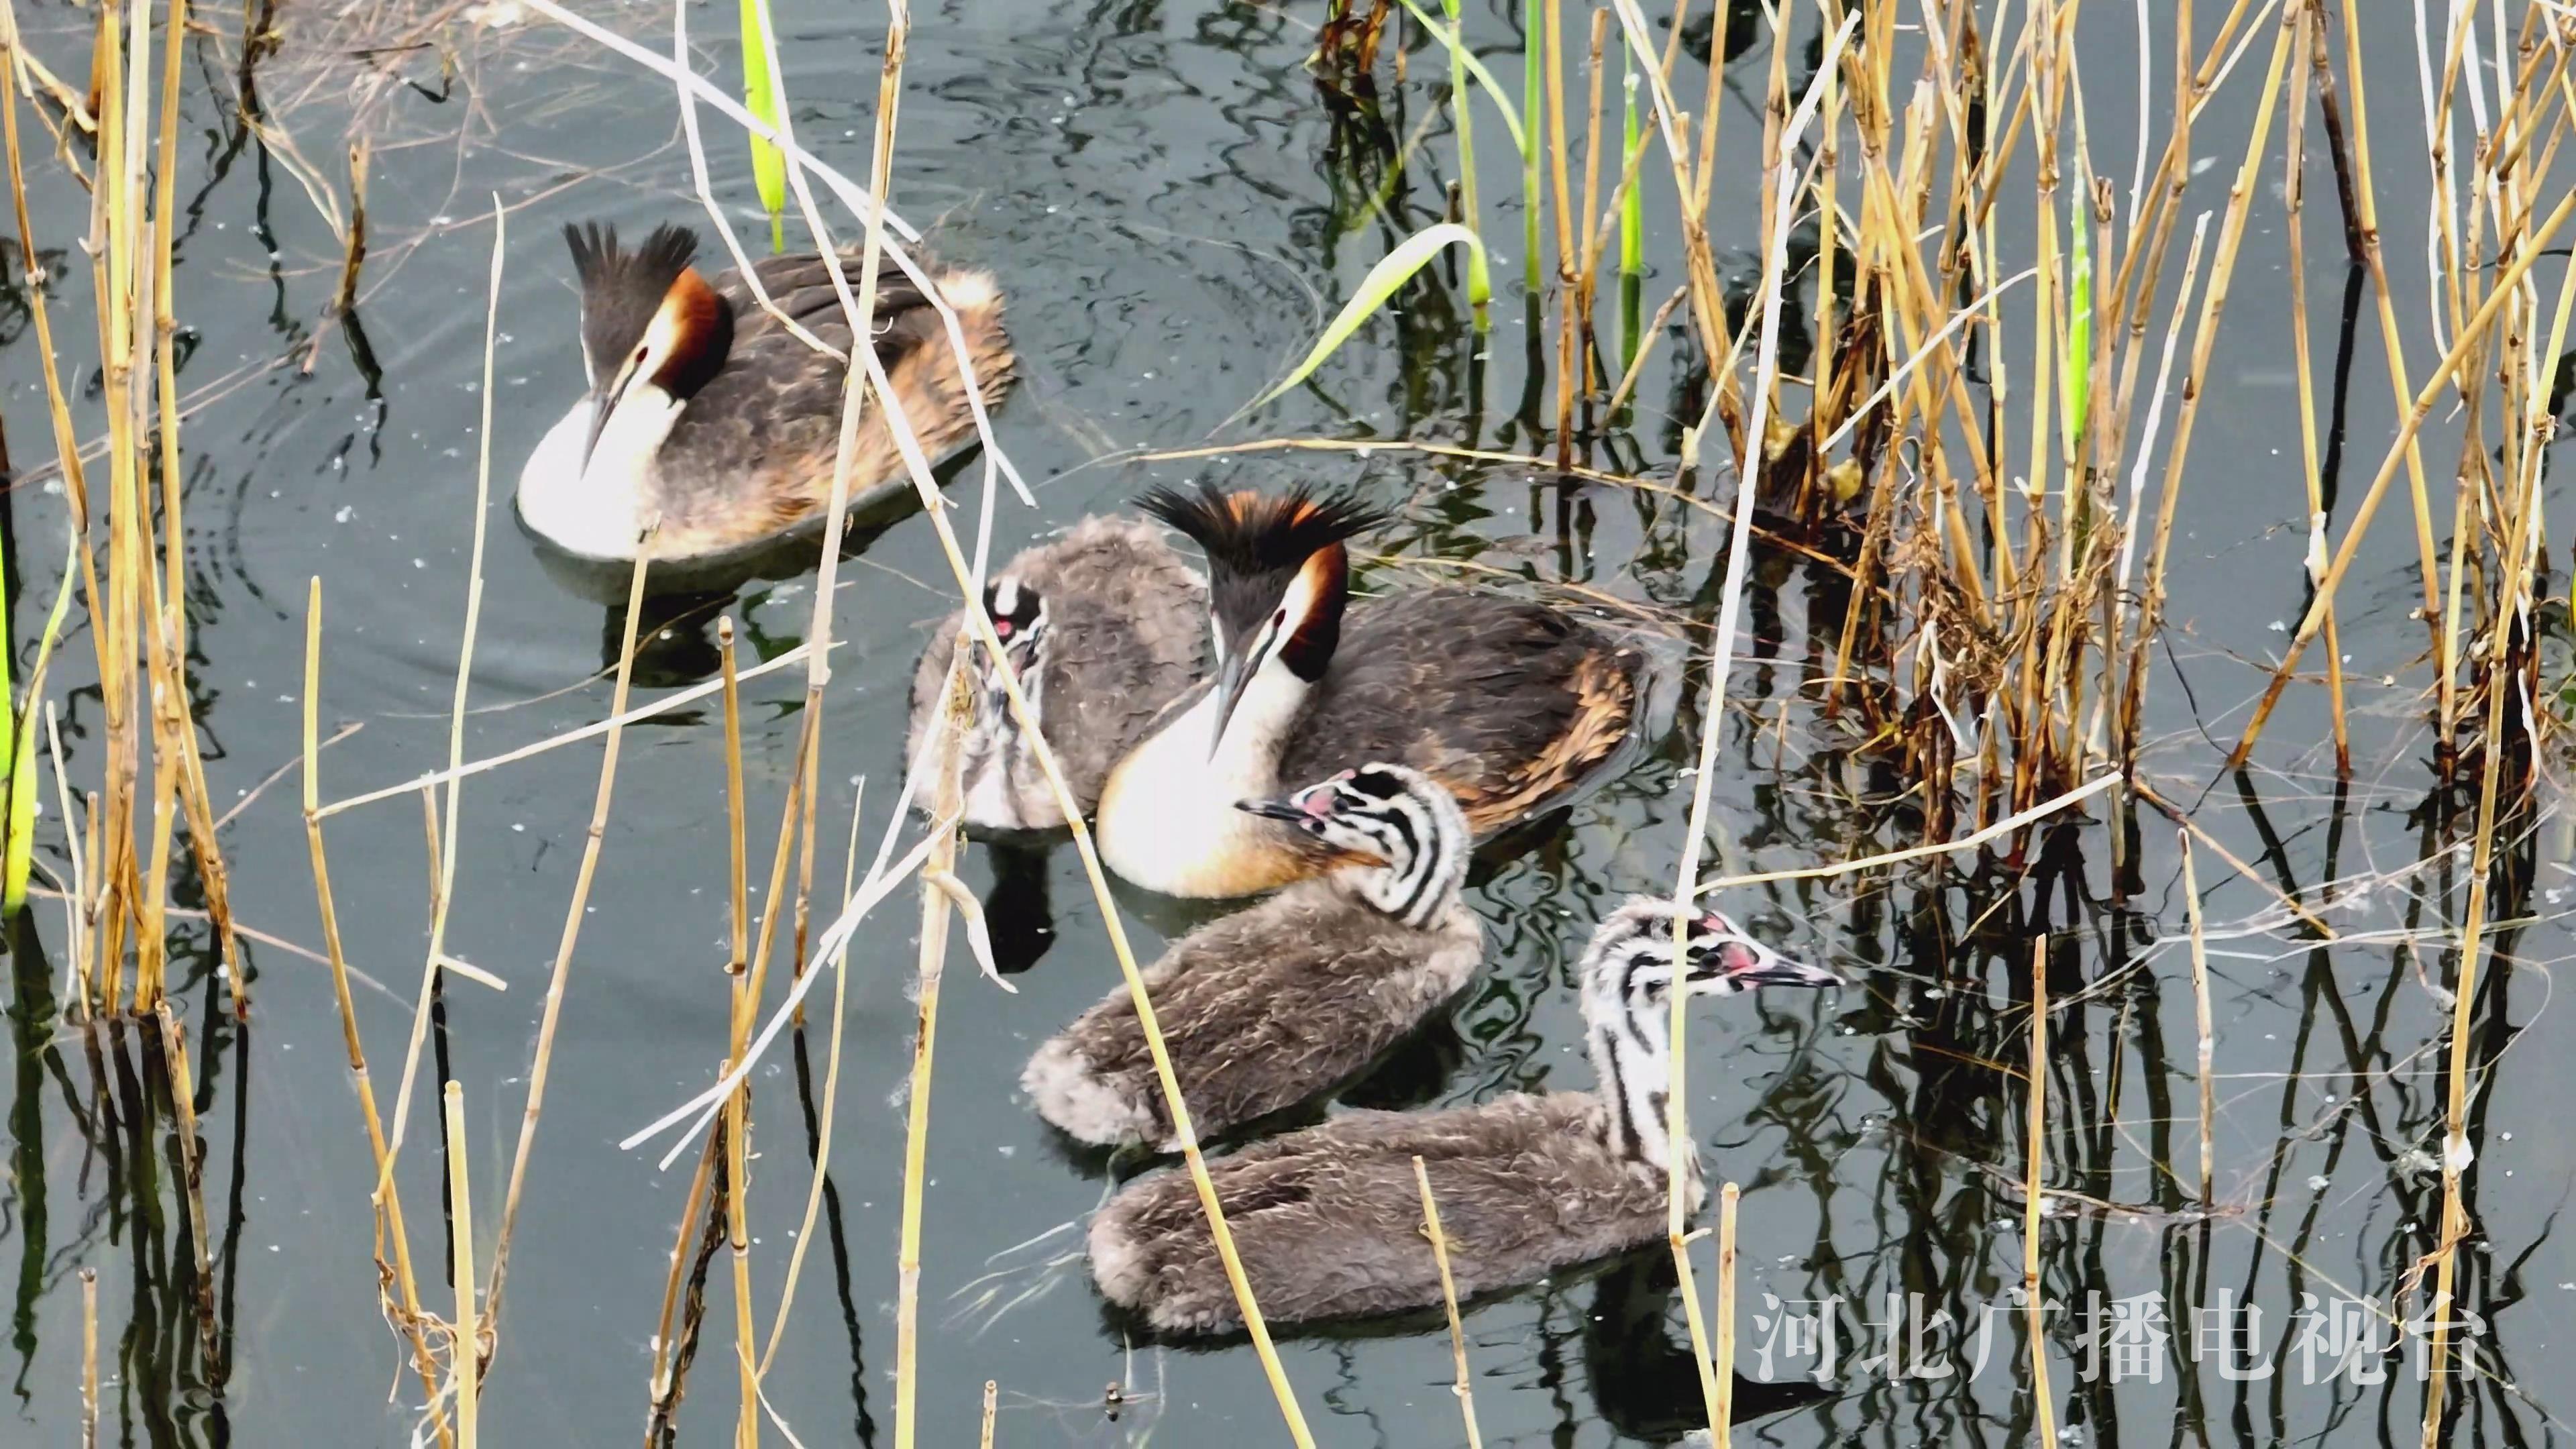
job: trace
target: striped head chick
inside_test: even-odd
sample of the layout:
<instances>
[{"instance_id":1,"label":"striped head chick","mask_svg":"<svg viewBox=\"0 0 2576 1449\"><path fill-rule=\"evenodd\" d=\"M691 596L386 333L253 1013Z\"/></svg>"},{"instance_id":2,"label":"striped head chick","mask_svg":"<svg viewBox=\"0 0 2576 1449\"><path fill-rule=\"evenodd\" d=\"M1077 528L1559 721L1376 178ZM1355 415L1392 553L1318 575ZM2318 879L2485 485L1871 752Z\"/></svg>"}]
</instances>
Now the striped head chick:
<instances>
[{"instance_id":1,"label":"striped head chick","mask_svg":"<svg viewBox=\"0 0 2576 1449\"><path fill-rule=\"evenodd\" d=\"M1038 591L1011 574L987 582L984 591L985 608L1004 653L1034 716L1041 707L1042 667L1049 621L1045 599ZM989 727L1005 735L1017 732L1017 722L1011 718L1001 672L988 663L983 673L978 710L978 729Z\"/></svg>"},{"instance_id":2,"label":"striped head chick","mask_svg":"<svg viewBox=\"0 0 2576 1449\"><path fill-rule=\"evenodd\" d=\"M1418 771L1394 764L1374 763L1344 771L1280 798L1240 801L1239 810L1282 822L1351 858L1334 876L1371 907L1408 927L1425 930L1457 906L1472 843L1465 816L1448 788Z\"/></svg>"},{"instance_id":3,"label":"striped head chick","mask_svg":"<svg viewBox=\"0 0 2576 1449\"><path fill-rule=\"evenodd\" d=\"M1834 972L1791 959L1754 939L1729 918L1715 911L1677 910L1670 899L1634 895L1604 920L1591 938L1581 968L1581 1005L1601 1096L1609 1112L1611 1141L1624 1155L1663 1170L1670 1162L1665 1113L1670 1071L1670 991L1677 974L1691 995L1731 995L1769 984L1812 988L1840 984ZM1677 933L1681 970L1675 970Z\"/></svg>"}]
</instances>

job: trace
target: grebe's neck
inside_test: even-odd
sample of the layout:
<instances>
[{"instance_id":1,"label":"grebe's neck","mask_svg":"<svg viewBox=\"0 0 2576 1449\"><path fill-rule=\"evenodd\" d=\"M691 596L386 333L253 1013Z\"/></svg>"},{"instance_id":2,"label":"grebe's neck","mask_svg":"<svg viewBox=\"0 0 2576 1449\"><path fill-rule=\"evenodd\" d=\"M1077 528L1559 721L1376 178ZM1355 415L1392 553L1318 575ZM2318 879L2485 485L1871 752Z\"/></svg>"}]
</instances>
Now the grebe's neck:
<instances>
[{"instance_id":1,"label":"grebe's neck","mask_svg":"<svg viewBox=\"0 0 2576 1449\"><path fill-rule=\"evenodd\" d=\"M1585 985L1582 1007L1587 1026L1587 1044L1609 1120L1609 1138L1614 1150L1663 1172L1671 1169L1671 1146L1666 1129L1670 1071L1669 1020L1665 995L1651 989L1647 977L1670 978L1669 949L1659 943L1630 937L1619 945L1609 959L1588 959L1582 971ZM1695 1146L1684 1144L1694 1179L1697 1171Z\"/></svg>"}]
</instances>

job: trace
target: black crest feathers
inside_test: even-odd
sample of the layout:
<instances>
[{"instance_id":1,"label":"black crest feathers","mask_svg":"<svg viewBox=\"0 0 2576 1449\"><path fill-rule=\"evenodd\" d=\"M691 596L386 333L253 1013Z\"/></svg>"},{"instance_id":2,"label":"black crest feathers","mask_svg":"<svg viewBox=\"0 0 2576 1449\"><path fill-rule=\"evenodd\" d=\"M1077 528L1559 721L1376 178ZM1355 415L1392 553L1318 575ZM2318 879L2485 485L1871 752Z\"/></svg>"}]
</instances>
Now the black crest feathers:
<instances>
[{"instance_id":1,"label":"black crest feathers","mask_svg":"<svg viewBox=\"0 0 2576 1449\"><path fill-rule=\"evenodd\" d=\"M1318 492L1303 483L1282 493L1230 492L1204 480L1189 489L1158 485L1136 499L1139 508L1198 542L1215 573L1248 576L1294 573L1313 553L1388 521L1389 513L1346 492Z\"/></svg>"},{"instance_id":2,"label":"black crest feathers","mask_svg":"<svg viewBox=\"0 0 2576 1449\"><path fill-rule=\"evenodd\" d=\"M637 347L675 280L689 267L698 249L698 238L692 229L666 224L657 226L635 251L621 250L614 227L593 223L565 226L565 234L582 294L582 341L599 383L604 385L616 372L624 355Z\"/></svg>"}]
</instances>

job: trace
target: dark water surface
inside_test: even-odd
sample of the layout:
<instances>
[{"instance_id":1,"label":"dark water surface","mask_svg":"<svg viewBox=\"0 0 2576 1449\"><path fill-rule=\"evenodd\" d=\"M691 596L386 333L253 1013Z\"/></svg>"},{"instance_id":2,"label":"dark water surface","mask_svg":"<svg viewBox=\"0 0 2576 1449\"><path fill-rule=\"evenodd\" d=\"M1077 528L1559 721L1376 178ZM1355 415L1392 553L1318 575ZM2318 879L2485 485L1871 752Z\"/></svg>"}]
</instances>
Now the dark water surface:
<instances>
[{"instance_id":1,"label":"dark water surface","mask_svg":"<svg viewBox=\"0 0 2576 1449\"><path fill-rule=\"evenodd\" d=\"M2047 838L2018 881L2002 870L1781 884L1724 903L1780 946L1842 967L1857 983L1720 1004L1697 1019L1689 1088L1713 1176L1743 1183L1741 1367L1749 1376L1765 1297L1841 1300L1839 1380L1803 1397L1747 1387L1742 1438L1787 1445L2028 1442L2020 1213L2030 936L2044 926L2058 961L2047 1288L2061 1425L2072 1440L2140 1443L2414 1442L2421 1395L2408 1352L2346 1360L2300 1345L2427 1250L2438 1203L2447 998L2466 856L2448 851L2472 796L2431 769L2404 505L2393 498L2345 594L2357 778L2337 794L2321 690L2293 689L2255 768L2202 793L2306 598L2289 312L2276 192L2258 199L2186 482L2145 766L2261 883L2202 852L2215 981L2218 1213L2198 1212L2194 1017L2170 827L2152 815L2142 889L2115 909L2102 814ZM468 756L485 756L601 718L617 622L552 583L509 523L518 462L582 386L560 222L701 223L667 87L558 33L524 25L439 32L457 73L441 90L439 51L357 64L347 18L284 8L290 38L265 82L276 132L246 137L232 107L232 42L205 42L181 136L189 576L197 715L218 806L247 798L297 753L303 596L318 573L326 607L323 726L361 725L323 758L326 798L399 783L443 762L470 538L491 193L511 206L492 444L495 475ZM1418 288L1324 370L1315 386L1231 424L1404 230L1455 162L1444 122L1418 161L1399 226L1304 65L1321 4L942 4L917 11L905 77L896 201L931 251L999 271L1024 380L999 416L1011 457L1038 488L1035 512L1006 503L996 549L1120 502L1148 480L1356 483L1405 504L1374 582L1396 588L1471 561L1712 620L1723 534L1708 514L1626 489L1397 453L1269 452L1141 465L1123 454L1267 437L1415 438L1526 452L1517 298L1500 306L1481 398L1471 396L1463 302ZM62 914L39 906L12 1016L11 1173L0 1188L0 1258L17 1264L0 1443L76 1441L79 1270L98 1277L106 1430L120 1444L403 1445L416 1430L418 1385L379 1315L370 1260L371 1177L327 975L307 953L255 943L256 1015L246 1032L212 1009L221 995L193 923L183 996L197 1046L219 1276L235 1361L219 1398L204 1383L180 1281L184 1225L134 1218L114 1166L85 1144L78 1039L61 1030ZM630 1444L641 1434L652 1338L688 1164L616 1143L712 1080L726 1021L721 717L686 709L629 730L518 1233L502 1345L485 1391L485 1443ZM1006 997L953 956L938 1042L923 1280L922 1443L973 1443L982 1383L997 1379L1001 1443L1204 1445L1284 1439L1254 1354L1126 1344L1078 1259L1080 1218L1101 1199L1016 1095L1018 1063L1117 973L1071 852L964 863L1010 931L1042 891L1053 947ZM2484 1376L2455 1385L2457 1444L2560 1443L2576 1249L2554 1234L2576 1163L2561 1112L2576 1079L2547 1008L2570 844L2553 822L2524 847L2477 1013L2482 1055L2465 1299ZM1491 963L1453 1020L1370 1094L1406 1105L1588 1086L1571 974L1589 925L1624 893L1671 886L1696 709L1666 711L1657 735L1531 848L1476 881ZM827 1229L766 1386L807 1445L890 1441L898 1221L914 908L906 892L860 932L851 985ZM475 777L466 788L450 951L511 983L445 998L448 1069L464 1083L478 1215L488 1237L595 784L596 745ZM1485 1443L1601 1446L1677 1442L1699 1387L1660 1249L1469 1305L1466 1328ZM1842 597L1783 555L1760 559L1715 787L1724 869L1792 868L1915 843L1867 799L1902 784L1857 763L1801 684L1829 666ZM868 777L871 842L899 778L904 686L927 625L953 597L929 527L898 522L842 570L822 833L836 841ZM421 810L408 794L330 826L338 906L379 1091L389 1103L426 936ZM1457 1443L1446 1332L1432 1319L1294 1336L1282 1345L1319 1442L1335 1446ZM800 135L852 175L865 176L881 21L786 0L777 14ZM2370 38L2383 211L2411 359L2441 350L2425 329L2424 186L2411 45L2398 27ZM780 1049L756 1075L752 1272L765 1334L809 1178L805 1075ZM303 949L320 945L290 770L225 827L239 916ZM650 640L639 695L654 698L713 669L712 616L729 608L752 652L775 655L803 636L811 576L746 588ZM345 189L345 138L373 139L372 245L355 337L315 340L340 251L296 171ZM800 728L801 668L745 691L755 880ZM2135 114L2133 20L2086 14L2090 139L2124 190ZM1721 249L1756 244L1760 63L1747 61L1727 117L1713 225ZM26 619L51 595L61 503L30 483L9 496L21 663L33 653ZM1615 447L1667 480L1695 409L1665 346ZM725 1262L683 1413L683 1442L729 1433L736 1401ZM10 439L23 466L44 456L42 394L21 298L0 315ZM424 1295L446 1305L427 1093L402 1168ZM2311 169L2309 297L2321 369L2346 313L2322 158ZM2192 1306L2254 1303L2268 1380L2194 1364ZM2362 316L2346 477L2375 468L2393 425L2375 328ZM76 782L98 778L97 696L76 614L56 694ZM2189 205L2221 206L2254 98L2246 82L2219 93L2197 126L2207 169ZM1497 277L1517 277L1519 183L1490 112L1478 116ZM1920 1293L1948 1377L1892 1376L1869 1322ZM67 76L82 74L87 12L28 12L30 45ZM720 196L759 247L757 207L736 138L708 116ZM89 354L88 270L71 252L55 314L66 364ZM71 248L86 199L47 171L35 224L46 248ZM2164 1294L2154 1351L2112 1357L2115 1301ZM2272 886L2335 901L2333 946L2288 927ZM1468 27L1509 83L1517 10L1471 7ZM736 75L732 6L696 7L710 74ZM1408 135L1429 107L1436 52L1383 124ZM667 15L651 5L590 13L667 48ZM1650 307L1681 275L1668 244L1650 250ZM1650 189L1653 234L1672 236L1668 185ZM2427 457L2449 457L2457 425L2437 422Z\"/></svg>"}]
</instances>

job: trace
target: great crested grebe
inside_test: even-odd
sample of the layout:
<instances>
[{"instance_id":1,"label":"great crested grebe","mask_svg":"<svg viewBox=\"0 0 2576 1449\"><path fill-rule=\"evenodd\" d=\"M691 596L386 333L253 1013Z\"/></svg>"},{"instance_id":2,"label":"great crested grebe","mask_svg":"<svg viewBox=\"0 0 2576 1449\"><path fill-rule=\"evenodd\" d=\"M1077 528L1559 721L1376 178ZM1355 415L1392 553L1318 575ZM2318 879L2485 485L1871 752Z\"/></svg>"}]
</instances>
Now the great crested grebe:
<instances>
[{"instance_id":1,"label":"great crested grebe","mask_svg":"<svg viewBox=\"0 0 2576 1449\"><path fill-rule=\"evenodd\" d=\"M1188 491L1157 487L1139 505L1200 543L1208 558L1217 677L1204 693L1173 712L1110 773L1099 802L1096 834L1104 863L1134 884L1171 896L1224 897L1263 891L1331 868L1337 853L1316 840L1231 806L1371 759L1405 764L1437 780L1456 796L1475 835L1509 824L1575 784L1625 738L1637 702L1640 656L1555 607L1452 588L1432 588L1350 605L1345 540L1386 516L1348 495L1231 493L1205 482Z\"/></svg>"},{"instance_id":2,"label":"great crested grebe","mask_svg":"<svg viewBox=\"0 0 2576 1449\"><path fill-rule=\"evenodd\" d=\"M1582 1005L1597 1091L1507 1095L1477 1106L1427 1113L1354 1112L1213 1161L1207 1166L1256 1300L1273 1323L1399 1311L1441 1302L1441 1278L1420 1230L1421 1201L1411 1159L1423 1158L1443 1224L1458 1297L1521 1283L1665 1235L1671 1146L1665 1137L1670 982L1678 975L1692 994L1730 994L1766 984L1819 987L1838 981L1832 973L1783 958L1716 914L1688 918L1682 969L1673 963L1674 917L1670 902L1633 897L1595 931L1581 969ZM1093 1272L1105 1296L1167 1333L1229 1332L1242 1322L1188 1174L1166 1173L1131 1184L1094 1217L1088 1239ZM1695 1145L1683 1142L1693 1212L1704 1196Z\"/></svg>"},{"instance_id":3,"label":"great crested grebe","mask_svg":"<svg viewBox=\"0 0 2576 1449\"><path fill-rule=\"evenodd\" d=\"M1470 852L1465 818L1445 787L1412 769L1372 763L1309 786L1284 799L1243 802L1246 811L1291 823L1328 847L1349 853L1352 863L1190 932L1146 970L1145 979L1173 1068L1196 1128L1215 1135L1348 1083L1466 985L1483 956L1480 925L1458 895ZM1170 1120L1130 997L1121 988L1041 1046L1021 1079L1041 1115L1079 1140L1103 1146L1141 1141L1172 1151Z\"/></svg>"},{"instance_id":4,"label":"great crested grebe","mask_svg":"<svg viewBox=\"0 0 2576 1449\"><path fill-rule=\"evenodd\" d=\"M986 584L984 604L1077 803L1087 814L1112 766L1142 737L1158 713L1202 673L1206 651L1206 585L1152 525L1133 519L1094 517L1079 522L1062 537L1019 553ZM989 661L978 651L969 666L976 669L975 714L960 743L966 824L986 830L1043 830L1066 823ZM931 717L963 617L961 611L934 633L917 666L912 688L907 758L918 769L932 740Z\"/></svg>"},{"instance_id":5,"label":"great crested grebe","mask_svg":"<svg viewBox=\"0 0 2576 1449\"><path fill-rule=\"evenodd\" d=\"M739 271L726 270L710 281L692 265L698 238L689 228L660 225L635 250L622 249L612 227L565 227L581 294L580 335L589 391L542 440L522 470L517 493L518 515L530 530L564 553L591 560L632 560L645 523L658 517L654 558L684 560L754 548L795 530L829 508L850 329L820 254L779 255L754 264L763 289L779 310L843 356L815 350L758 303ZM970 434L973 416L943 323L921 291L890 270L881 276L873 311L873 346L924 452L934 459ZM989 273L954 269L936 274L936 286L961 325L985 403L997 403L1011 381L1014 360L1000 322L1001 298ZM852 497L901 473L903 465L882 410L871 397L860 423L852 464ZM855 288L858 262L844 267Z\"/></svg>"}]
</instances>

